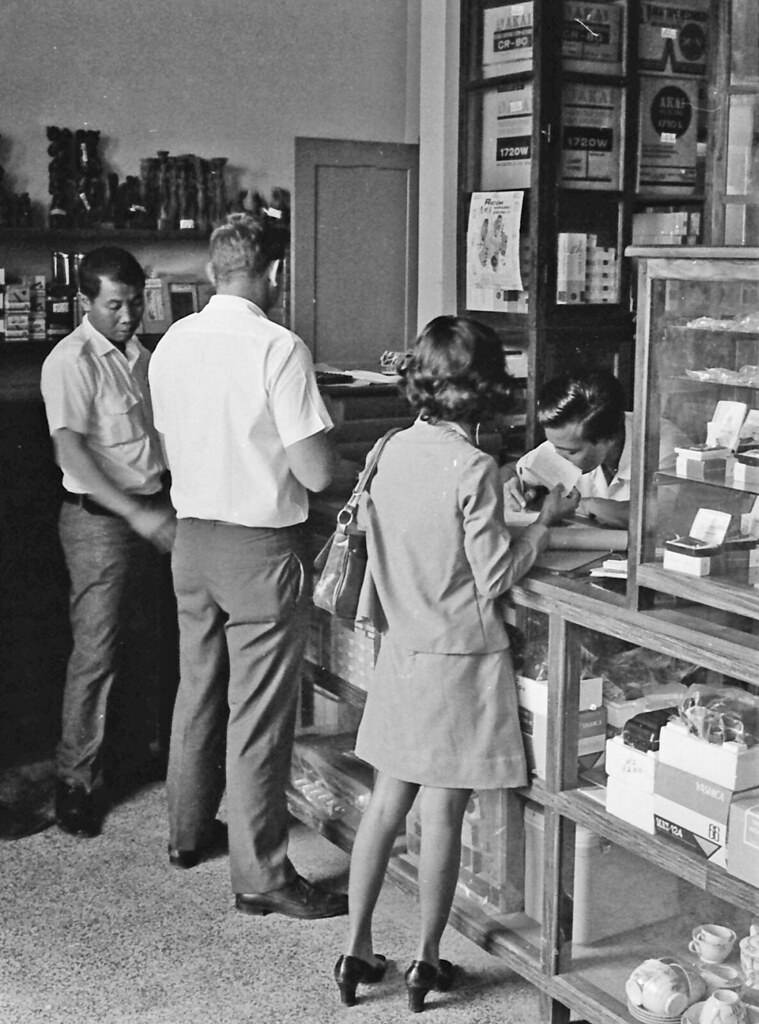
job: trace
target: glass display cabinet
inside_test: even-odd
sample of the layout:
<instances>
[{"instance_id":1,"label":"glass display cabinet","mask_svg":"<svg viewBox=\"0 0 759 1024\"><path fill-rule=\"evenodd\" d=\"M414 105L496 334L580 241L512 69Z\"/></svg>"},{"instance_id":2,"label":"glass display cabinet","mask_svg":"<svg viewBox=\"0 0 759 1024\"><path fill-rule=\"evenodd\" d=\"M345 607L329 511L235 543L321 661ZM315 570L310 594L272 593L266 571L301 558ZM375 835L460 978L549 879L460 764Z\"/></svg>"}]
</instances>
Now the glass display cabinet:
<instances>
[{"instance_id":1,"label":"glass display cabinet","mask_svg":"<svg viewBox=\"0 0 759 1024\"><path fill-rule=\"evenodd\" d=\"M759 614L759 249L693 249L689 251L632 249L627 252L638 259L639 272L635 420L630 551L630 597L637 607L678 622L695 616L705 630L755 648Z\"/></svg>"}]
</instances>

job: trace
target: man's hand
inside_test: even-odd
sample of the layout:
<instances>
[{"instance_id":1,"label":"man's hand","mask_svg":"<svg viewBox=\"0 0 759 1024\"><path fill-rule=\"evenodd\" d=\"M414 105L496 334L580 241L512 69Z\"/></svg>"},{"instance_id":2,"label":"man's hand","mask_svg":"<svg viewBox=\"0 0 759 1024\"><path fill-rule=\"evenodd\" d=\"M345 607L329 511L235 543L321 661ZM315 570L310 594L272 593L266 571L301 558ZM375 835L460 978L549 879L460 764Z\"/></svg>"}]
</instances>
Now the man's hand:
<instances>
[{"instance_id":1,"label":"man's hand","mask_svg":"<svg viewBox=\"0 0 759 1024\"><path fill-rule=\"evenodd\" d=\"M535 492L532 488L523 489L521 481L515 469L515 465L511 463L499 467L499 473L503 483L504 510L515 512L524 511L535 498Z\"/></svg>"},{"instance_id":2,"label":"man's hand","mask_svg":"<svg viewBox=\"0 0 759 1024\"><path fill-rule=\"evenodd\" d=\"M138 534L149 541L162 552L169 552L172 548L176 531L176 518L172 510L165 508L152 508L144 506L138 506L126 518L131 528Z\"/></svg>"}]
</instances>

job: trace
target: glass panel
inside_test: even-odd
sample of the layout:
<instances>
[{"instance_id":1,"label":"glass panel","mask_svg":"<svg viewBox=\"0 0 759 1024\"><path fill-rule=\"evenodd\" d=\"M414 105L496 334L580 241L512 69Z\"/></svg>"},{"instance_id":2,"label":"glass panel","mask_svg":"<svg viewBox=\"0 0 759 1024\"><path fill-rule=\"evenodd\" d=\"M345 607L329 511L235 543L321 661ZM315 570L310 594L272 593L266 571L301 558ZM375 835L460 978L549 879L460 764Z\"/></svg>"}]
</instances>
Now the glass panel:
<instances>
[{"instance_id":1,"label":"glass panel","mask_svg":"<svg viewBox=\"0 0 759 1024\"><path fill-rule=\"evenodd\" d=\"M739 94L730 97L726 191L728 195L753 195L759 203L759 95Z\"/></svg>"},{"instance_id":2,"label":"glass panel","mask_svg":"<svg viewBox=\"0 0 759 1024\"><path fill-rule=\"evenodd\" d=\"M572 980L594 987L593 997L622 1016L630 1001L636 1019L650 1019L636 1011L639 1005L650 1014L675 1017L716 987L736 986L746 998L759 997L759 971L756 990L749 990L742 972L739 941L749 935L759 870L745 817L756 803L755 791L747 802L742 791L756 779L759 751L755 744L758 701L754 687L665 652L649 649L590 629L572 630L588 670L601 675L608 729L602 785L591 788L582 776L577 802L590 824L577 827L565 819L563 833L562 897L558 902L566 914L572 907L572 922L562 921L564 933L571 936L560 973L572 971ZM643 962L653 957L676 961L680 983L690 973L687 1001L673 1000L666 1015L652 993L641 1003L640 988L626 983ZM717 979L704 945L691 947L695 929L709 922L734 931L720 955L731 969ZM525 814L526 860L541 841L545 815L529 807ZM726 743L740 735L742 746L725 772ZM526 909L531 887L526 884Z\"/></svg>"},{"instance_id":3,"label":"glass panel","mask_svg":"<svg viewBox=\"0 0 759 1024\"><path fill-rule=\"evenodd\" d=\"M636 1020L678 1020L687 1008L703 1001L713 990L730 986L744 1001L758 1002L759 990L744 986L740 945L749 935L751 916L748 909L739 908L666 871L666 855L661 852L655 864L579 825L574 831L574 869L566 884L572 895L573 916L568 968L574 980L591 987L585 995L615 1009L621 1018L627 1019L626 1009ZM726 941L713 948L698 939L704 925L717 925ZM698 948L725 959L717 965L700 958ZM698 1016L682 1016L683 1021L698 1020Z\"/></svg>"},{"instance_id":4,"label":"glass panel","mask_svg":"<svg viewBox=\"0 0 759 1024\"><path fill-rule=\"evenodd\" d=\"M733 85L759 83L759 7L754 0L734 0L732 7L731 42L731 81Z\"/></svg>"},{"instance_id":5,"label":"glass panel","mask_svg":"<svg viewBox=\"0 0 759 1024\"><path fill-rule=\"evenodd\" d=\"M675 608L686 608L717 625L755 632L759 612L759 504L759 271L747 261L701 261L689 280L654 280L652 288L646 499L644 503L644 550L639 574L641 583L671 596Z\"/></svg>"}]
</instances>

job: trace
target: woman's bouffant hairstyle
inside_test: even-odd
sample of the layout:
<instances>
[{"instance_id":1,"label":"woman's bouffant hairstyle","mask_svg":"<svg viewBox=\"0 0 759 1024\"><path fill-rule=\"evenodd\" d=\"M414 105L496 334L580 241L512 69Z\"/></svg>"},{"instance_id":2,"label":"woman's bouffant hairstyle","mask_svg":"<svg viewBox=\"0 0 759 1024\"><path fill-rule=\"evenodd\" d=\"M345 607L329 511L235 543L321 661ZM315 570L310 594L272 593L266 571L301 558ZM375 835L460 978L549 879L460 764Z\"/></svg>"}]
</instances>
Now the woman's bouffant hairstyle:
<instances>
[{"instance_id":1,"label":"woman's bouffant hairstyle","mask_svg":"<svg viewBox=\"0 0 759 1024\"><path fill-rule=\"evenodd\" d=\"M593 371L585 373L567 374L550 380L540 392L537 403L537 420L542 427L560 428L570 423L580 423L583 439L593 444L619 435L624 430L625 400L624 390L619 380L609 371Z\"/></svg>"},{"instance_id":2,"label":"woman's bouffant hairstyle","mask_svg":"<svg viewBox=\"0 0 759 1024\"><path fill-rule=\"evenodd\" d=\"M79 291L92 301L100 294L101 277L142 291L145 284L145 274L140 264L130 252L115 246L103 246L90 251L82 259L77 270Z\"/></svg>"},{"instance_id":3,"label":"woman's bouffant hairstyle","mask_svg":"<svg viewBox=\"0 0 759 1024\"><path fill-rule=\"evenodd\" d=\"M439 420L450 421L475 422L493 413L505 411L509 408L509 376L506 370L504 353L500 340L492 329L472 319L453 316L439 316L428 323L420 333L408 361L401 371L403 389L411 405L424 419L434 422Z\"/></svg>"},{"instance_id":4,"label":"woman's bouffant hairstyle","mask_svg":"<svg viewBox=\"0 0 759 1024\"><path fill-rule=\"evenodd\" d=\"M283 229L263 212L257 214L242 212L228 215L227 221L212 232L209 247L209 260L216 280L225 280L239 273L262 275L273 261L284 257Z\"/></svg>"}]
</instances>

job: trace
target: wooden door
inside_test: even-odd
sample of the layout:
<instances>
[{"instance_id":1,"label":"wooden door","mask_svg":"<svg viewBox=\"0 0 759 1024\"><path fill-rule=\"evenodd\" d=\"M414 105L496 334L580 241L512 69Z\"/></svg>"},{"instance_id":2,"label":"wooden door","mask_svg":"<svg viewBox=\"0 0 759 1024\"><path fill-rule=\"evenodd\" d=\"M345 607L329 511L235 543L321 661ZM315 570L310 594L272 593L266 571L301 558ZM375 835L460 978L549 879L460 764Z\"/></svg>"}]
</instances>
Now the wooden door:
<instances>
[{"instance_id":1,"label":"wooden door","mask_svg":"<svg viewBox=\"0 0 759 1024\"><path fill-rule=\"evenodd\" d=\"M384 349L404 350L416 334L418 204L418 145L337 140L299 137L295 141L295 183L293 217L293 328L312 349L315 361L346 369L379 369L379 359Z\"/></svg>"}]
</instances>

